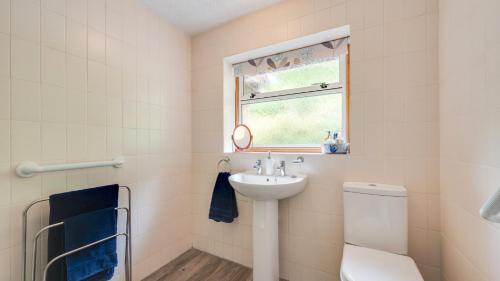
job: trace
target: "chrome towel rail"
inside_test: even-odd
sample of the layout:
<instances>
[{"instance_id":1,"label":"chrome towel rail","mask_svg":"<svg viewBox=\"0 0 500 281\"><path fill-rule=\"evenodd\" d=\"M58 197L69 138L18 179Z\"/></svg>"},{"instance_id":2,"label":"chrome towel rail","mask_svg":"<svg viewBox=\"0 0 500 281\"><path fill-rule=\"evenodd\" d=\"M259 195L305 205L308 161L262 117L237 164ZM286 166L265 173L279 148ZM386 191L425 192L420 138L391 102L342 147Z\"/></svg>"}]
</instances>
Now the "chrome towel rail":
<instances>
[{"instance_id":1,"label":"chrome towel rail","mask_svg":"<svg viewBox=\"0 0 500 281\"><path fill-rule=\"evenodd\" d=\"M132 244L131 237L132 239L131 226L131 189L127 186L121 185L120 188L124 189L127 193L127 207L117 207L116 211L125 211L126 215L126 224L124 233L120 233L86 245L68 252L62 254L49 261L45 267L43 273L42 280L46 280L46 274L49 267L55 262L60 259L85 249L120 236L125 236L125 281L132 281ZM32 266L31 279L28 279L27 269L28 259L28 216L29 212L32 207L44 202L48 202L50 198L44 198L34 201L27 205L23 211L22 220L22 234L23 238L22 249L23 257L22 280L25 281L33 281L38 280L36 277L36 259L39 236L44 232L55 227L62 226L63 222L57 223L43 227L38 231L32 239L33 245Z\"/></svg>"},{"instance_id":2,"label":"chrome towel rail","mask_svg":"<svg viewBox=\"0 0 500 281\"><path fill-rule=\"evenodd\" d=\"M113 166L111 167L119 168L125 161L123 157L118 157L110 161L91 162L73 163L61 164L47 165L41 166L34 162L30 161L21 162L16 169L16 173L19 177L26 178L30 177L34 175L34 173L39 173L61 171L79 169L91 168L104 167Z\"/></svg>"}]
</instances>

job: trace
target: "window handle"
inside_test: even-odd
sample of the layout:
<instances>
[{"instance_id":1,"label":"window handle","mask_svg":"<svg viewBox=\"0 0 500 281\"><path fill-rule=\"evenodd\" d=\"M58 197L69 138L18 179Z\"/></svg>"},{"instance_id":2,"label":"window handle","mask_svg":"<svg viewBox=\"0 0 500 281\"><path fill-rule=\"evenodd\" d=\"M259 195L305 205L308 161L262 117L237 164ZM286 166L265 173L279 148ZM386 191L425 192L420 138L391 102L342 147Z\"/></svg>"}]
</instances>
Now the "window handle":
<instances>
[{"instance_id":1,"label":"window handle","mask_svg":"<svg viewBox=\"0 0 500 281\"><path fill-rule=\"evenodd\" d=\"M328 83L324 82L320 82L322 83L313 83L312 86L314 86L319 85L322 89L326 89L328 87Z\"/></svg>"}]
</instances>

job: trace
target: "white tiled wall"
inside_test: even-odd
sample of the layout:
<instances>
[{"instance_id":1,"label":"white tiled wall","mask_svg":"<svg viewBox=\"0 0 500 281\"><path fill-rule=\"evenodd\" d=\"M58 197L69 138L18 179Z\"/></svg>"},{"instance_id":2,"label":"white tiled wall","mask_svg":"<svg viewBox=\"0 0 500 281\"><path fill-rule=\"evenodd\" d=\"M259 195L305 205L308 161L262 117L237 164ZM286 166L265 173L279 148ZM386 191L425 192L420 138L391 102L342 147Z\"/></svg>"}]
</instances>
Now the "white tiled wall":
<instances>
[{"instance_id":1,"label":"white tiled wall","mask_svg":"<svg viewBox=\"0 0 500 281\"><path fill-rule=\"evenodd\" d=\"M443 272L443 279L449 281L490 280L500 280L500 268L498 264L500 257L500 229L498 225L486 221L479 217L479 207L500 187L500 79L500 34L499 1L483 0L478 1L470 0L459 1L449 0L441 0L440 7L439 33L440 76L441 156L441 192Z\"/></svg>"},{"instance_id":2,"label":"white tiled wall","mask_svg":"<svg viewBox=\"0 0 500 281\"><path fill-rule=\"evenodd\" d=\"M216 163L223 155L222 61L224 57L350 23L352 31L351 96L351 128L352 156L306 155L302 170L310 176L310 182L304 193L292 199L280 202L280 237L281 277L291 280L338 280L343 242L343 220L342 181L371 181L406 185L409 191L409 251L427 280L440 280L439 159L439 143L437 27L438 5L436 0L288 0L193 37L192 65L193 153L193 224L194 246L250 266L252 257L251 246L252 202L239 196L240 217L236 223L228 225L213 222L206 219L216 172ZM254 161L265 155L233 154L231 157L234 171L250 169ZM297 155L280 155L275 157L293 160Z\"/></svg>"},{"instance_id":3,"label":"white tiled wall","mask_svg":"<svg viewBox=\"0 0 500 281\"><path fill-rule=\"evenodd\" d=\"M190 178L191 152L190 38L174 28L134 0L0 0L0 281L19 281L21 262L21 211L28 202L58 192L116 182L129 185L133 191L134 276L137 281L191 246ZM28 179L17 178L12 171L20 161L31 160L44 164L112 159L120 155L125 155L126 163L122 169L106 168L45 174Z\"/></svg>"}]
</instances>

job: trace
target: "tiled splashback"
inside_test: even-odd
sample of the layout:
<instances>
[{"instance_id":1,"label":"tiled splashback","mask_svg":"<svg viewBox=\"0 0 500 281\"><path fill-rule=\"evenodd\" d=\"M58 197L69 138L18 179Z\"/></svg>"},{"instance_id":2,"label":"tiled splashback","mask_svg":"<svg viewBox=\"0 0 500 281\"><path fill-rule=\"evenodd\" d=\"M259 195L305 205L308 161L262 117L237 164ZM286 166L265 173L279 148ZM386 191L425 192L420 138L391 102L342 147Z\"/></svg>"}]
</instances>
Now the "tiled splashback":
<instances>
[{"instance_id":1,"label":"tiled splashback","mask_svg":"<svg viewBox=\"0 0 500 281\"><path fill-rule=\"evenodd\" d=\"M19 281L21 269L21 211L28 202L58 192L116 182L129 185L133 191L133 225L134 279L139 280L191 246L190 182L191 164L190 39L134 0L0 0L0 281ZM28 179L17 178L12 171L20 161L30 160L42 163L58 163L103 160L109 159L124 154L127 163L120 169L106 168L45 174Z\"/></svg>"},{"instance_id":2,"label":"tiled splashback","mask_svg":"<svg viewBox=\"0 0 500 281\"><path fill-rule=\"evenodd\" d=\"M193 191L194 195L193 210L194 216L193 231L195 247L247 265L251 265L251 253L252 202L239 197L240 218L237 224L226 225L214 223L206 218L216 171L216 163L223 155L223 76L222 61L224 57L347 24L351 27L351 130L352 156L306 155L302 170L310 176L310 182L304 193L294 198L280 202L280 268L282 277L289 280L338 280L343 242L343 218L342 181L370 181L405 185L409 191L409 253L416 261L426 280L440 280L439 155L439 143L437 27L438 13L437 0L290 0L262 10L201 34L193 38L192 65ZM250 169L253 161L265 155L232 154L233 170ZM297 155L275 155L292 161Z\"/></svg>"}]
</instances>

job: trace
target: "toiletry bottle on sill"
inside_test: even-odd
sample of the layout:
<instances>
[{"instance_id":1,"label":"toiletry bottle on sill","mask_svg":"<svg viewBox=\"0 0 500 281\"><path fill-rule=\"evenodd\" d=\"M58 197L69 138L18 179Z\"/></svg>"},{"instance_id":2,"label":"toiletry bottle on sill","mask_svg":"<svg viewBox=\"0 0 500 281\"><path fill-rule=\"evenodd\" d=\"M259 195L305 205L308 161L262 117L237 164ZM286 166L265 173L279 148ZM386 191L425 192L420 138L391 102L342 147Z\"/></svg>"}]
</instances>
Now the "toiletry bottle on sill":
<instances>
[{"instance_id":1,"label":"toiletry bottle on sill","mask_svg":"<svg viewBox=\"0 0 500 281\"><path fill-rule=\"evenodd\" d=\"M330 153L337 153L339 150L339 148L337 144L338 134L339 133L335 132L332 137L330 143Z\"/></svg>"},{"instance_id":2,"label":"toiletry bottle on sill","mask_svg":"<svg viewBox=\"0 0 500 281\"><path fill-rule=\"evenodd\" d=\"M337 149L336 153L344 153L345 151L345 142L343 138L341 137L341 133L338 133L336 140L335 138L335 142Z\"/></svg>"},{"instance_id":3,"label":"toiletry bottle on sill","mask_svg":"<svg viewBox=\"0 0 500 281\"><path fill-rule=\"evenodd\" d=\"M268 152L268 155L265 161L265 173L268 177L269 176L273 175L275 170L274 163L274 159L271 158L271 152Z\"/></svg>"},{"instance_id":4,"label":"toiletry bottle on sill","mask_svg":"<svg viewBox=\"0 0 500 281\"><path fill-rule=\"evenodd\" d=\"M331 131L328 131L328 135L323 144L322 149L323 153L327 154L331 154L336 152L331 150L334 148L333 147L334 143L335 145L335 141L333 138L333 134L332 136Z\"/></svg>"}]
</instances>

